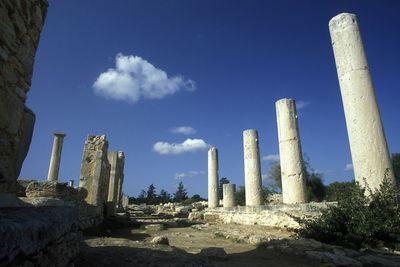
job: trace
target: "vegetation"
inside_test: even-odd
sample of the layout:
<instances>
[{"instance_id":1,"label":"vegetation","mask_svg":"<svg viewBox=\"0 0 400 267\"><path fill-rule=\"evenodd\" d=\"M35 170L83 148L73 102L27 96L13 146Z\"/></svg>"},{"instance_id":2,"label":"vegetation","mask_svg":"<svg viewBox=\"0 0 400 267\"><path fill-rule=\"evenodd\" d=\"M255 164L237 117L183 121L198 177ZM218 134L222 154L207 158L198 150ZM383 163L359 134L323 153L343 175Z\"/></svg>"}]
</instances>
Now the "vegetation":
<instances>
[{"instance_id":1,"label":"vegetation","mask_svg":"<svg viewBox=\"0 0 400 267\"><path fill-rule=\"evenodd\" d=\"M216 232L215 235L216 238L226 238L225 235L219 232Z\"/></svg>"},{"instance_id":2,"label":"vegetation","mask_svg":"<svg viewBox=\"0 0 400 267\"><path fill-rule=\"evenodd\" d=\"M177 202L182 202L188 198L187 195L186 189L184 189L183 181L182 183L181 181L178 185L177 191L174 194L174 201Z\"/></svg>"},{"instance_id":3,"label":"vegetation","mask_svg":"<svg viewBox=\"0 0 400 267\"><path fill-rule=\"evenodd\" d=\"M373 192L369 189L361 188L357 183L353 185L345 185L346 190L340 191L336 191L338 202L337 206L333 205L322 211L322 215L317 220L296 218L302 228L295 230L297 236L316 239L322 242L345 246L354 248L381 247L383 246L395 249L400 249L400 187L392 185L390 180L385 177L379 191ZM370 190L370 197L365 196L365 190ZM343 186L339 184L338 189Z\"/></svg>"},{"instance_id":4,"label":"vegetation","mask_svg":"<svg viewBox=\"0 0 400 267\"><path fill-rule=\"evenodd\" d=\"M129 204L142 204L155 205L160 203L177 202L183 202L188 205L194 202L206 200L202 198L197 194L193 195L192 198L188 198L186 190L182 182L180 182L176 191L173 198L168 192L163 189L162 188L157 196L155 187L153 183L148 187L147 191L144 190L143 189L136 199L135 197L129 197Z\"/></svg>"},{"instance_id":5,"label":"vegetation","mask_svg":"<svg viewBox=\"0 0 400 267\"><path fill-rule=\"evenodd\" d=\"M400 153L393 153L391 159L394 172L395 177L396 179L396 183L399 184L400 184Z\"/></svg>"},{"instance_id":6,"label":"vegetation","mask_svg":"<svg viewBox=\"0 0 400 267\"><path fill-rule=\"evenodd\" d=\"M325 196L325 187L323 184L323 173L317 172L312 168L308 162L309 160L308 156L304 154L303 165L303 169L306 180L306 184L307 196L309 201L322 201ZM267 177L268 177L267 186L274 192L281 192L282 188L281 173L281 167L278 161L270 162L270 166Z\"/></svg>"},{"instance_id":7,"label":"vegetation","mask_svg":"<svg viewBox=\"0 0 400 267\"><path fill-rule=\"evenodd\" d=\"M240 206L245 206L245 186L239 186L239 189L236 191L235 196L236 200L236 204ZM267 187L263 187L262 189L264 204L268 203L268 199L271 193L272 193Z\"/></svg>"}]
</instances>

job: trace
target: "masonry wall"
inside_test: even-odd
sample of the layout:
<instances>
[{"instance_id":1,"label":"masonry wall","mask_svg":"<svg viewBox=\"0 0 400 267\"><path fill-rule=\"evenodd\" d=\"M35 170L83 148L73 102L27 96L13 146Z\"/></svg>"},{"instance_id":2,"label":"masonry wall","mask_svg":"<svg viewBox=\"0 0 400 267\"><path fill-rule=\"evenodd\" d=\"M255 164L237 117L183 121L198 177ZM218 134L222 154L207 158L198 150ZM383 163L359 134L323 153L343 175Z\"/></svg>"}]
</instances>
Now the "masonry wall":
<instances>
[{"instance_id":1,"label":"masonry wall","mask_svg":"<svg viewBox=\"0 0 400 267\"><path fill-rule=\"evenodd\" d=\"M14 192L18 189L16 181L19 175L24 160L29 149L35 121L35 115L25 104L27 93L30 89L35 55L38 46L40 34L45 20L48 4L47 0L1 0L0 3L0 193L9 192Z\"/></svg>"}]
</instances>

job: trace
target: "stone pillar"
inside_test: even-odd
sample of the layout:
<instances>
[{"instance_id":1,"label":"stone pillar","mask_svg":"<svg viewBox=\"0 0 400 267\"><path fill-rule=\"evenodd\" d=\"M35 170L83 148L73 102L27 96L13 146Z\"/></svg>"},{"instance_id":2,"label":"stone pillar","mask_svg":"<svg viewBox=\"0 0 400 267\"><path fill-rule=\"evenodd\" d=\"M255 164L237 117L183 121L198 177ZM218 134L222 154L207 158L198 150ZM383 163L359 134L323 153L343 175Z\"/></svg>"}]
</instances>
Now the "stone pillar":
<instances>
[{"instance_id":1,"label":"stone pillar","mask_svg":"<svg viewBox=\"0 0 400 267\"><path fill-rule=\"evenodd\" d=\"M236 186L235 184L223 184L223 207L234 207L236 204L235 198Z\"/></svg>"},{"instance_id":2,"label":"stone pillar","mask_svg":"<svg viewBox=\"0 0 400 267\"><path fill-rule=\"evenodd\" d=\"M329 23L329 27L343 103L350 146L354 170L355 179L363 186L367 183L372 190L378 189L385 175L395 183L393 170L389 154L383 127L372 81L367 60L358 26L356 15L346 13L342 13L331 19Z\"/></svg>"},{"instance_id":3,"label":"stone pillar","mask_svg":"<svg viewBox=\"0 0 400 267\"><path fill-rule=\"evenodd\" d=\"M110 174L110 165L107 158L108 146L108 142L105 135L99 136L88 135L84 148L82 159L79 188L80 186L88 191L85 200L88 204L98 207L98 212L103 214L103 209L106 204L108 195L108 189Z\"/></svg>"},{"instance_id":4,"label":"stone pillar","mask_svg":"<svg viewBox=\"0 0 400 267\"><path fill-rule=\"evenodd\" d=\"M246 206L256 206L263 205L262 189L261 172L260 162L259 145L258 134L257 130L251 129L243 132L244 158L245 180L245 190Z\"/></svg>"},{"instance_id":5,"label":"stone pillar","mask_svg":"<svg viewBox=\"0 0 400 267\"><path fill-rule=\"evenodd\" d=\"M69 186L72 187L74 186L74 180L69 180Z\"/></svg>"},{"instance_id":6,"label":"stone pillar","mask_svg":"<svg viewBox=\"0 0 400 267\"><path fill-rule=\"evenodd\" d=\"M113 151L108 151L108 161L110 164L110 174L108 190L107 209L107 215L110 216L114 216L116 213L118 195L118 191L119 187L122 183L120 183L120 181L123 175L123 164L121 167L121 157L118 156L121 152L123 156L123 152Z\"/></svg>"},{"instance_id":7,"label":"stone pillar","mask_svg":"<svg viewBox=\"0 0 400 267\"><path fill-rule=\"evenodd\" d=\"M118 208L122 208L122 194L123 190L124 174L124 168L125 156L123 151L119 151L118 154L118 165L121 170L120 172L120 176L118 180L117 195L117 206Z\"/></svg>"},{"instance_id":8,"label":"stone pillar","mask_svg":"<svg viewBox=\"0 0 400 267\"><path fill-rule=\"evenodd\" d=\"M219 181L218 172L218 152L217 148L214 147L209 149L208 154L208 206L209 208L213 208L217 207L219 202L218 193L218 185Z\"/></svg>"},{"instance_id":9,"label":"stone pillar","mask_svg":"<svg viewBox=\"0 0 400 267\"><path fill-rule=\"evenodd\" d=\"M306 179L303 168L303 163L301 146L299 134L296 107L294 99L280 99L275 103L276 107L277 121L279 144L282 187L283 203L288 204L307 202L306 187Z\"/></svg>"},{"instance_id":10,"label":"stone pillar","mask_svg":"<svg viewBox=\"0 0 400 267\"><path fill-rule=\"evenodd\" d=\"M47 181L48 180L53 181L58 181L58 177L61 158L61 154L62 150L63 140L66 135L65 133L56 133L55 131L54 135L54 139L52 151L49 168Z\"/></svg>"}]
</instances>

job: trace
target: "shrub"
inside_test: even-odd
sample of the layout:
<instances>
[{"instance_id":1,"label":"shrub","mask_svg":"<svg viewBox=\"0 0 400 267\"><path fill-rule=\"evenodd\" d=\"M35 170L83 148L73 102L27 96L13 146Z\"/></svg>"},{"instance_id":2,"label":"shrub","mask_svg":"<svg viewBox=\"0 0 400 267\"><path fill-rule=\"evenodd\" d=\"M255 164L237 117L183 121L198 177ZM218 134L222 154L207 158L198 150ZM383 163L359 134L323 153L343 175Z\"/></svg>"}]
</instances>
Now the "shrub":
<instances>
[{"instance_id":1,"label":"shrub","mask_svg":"<svg viewBox=\"0 0 400 267\"><path fill-rule=\"evenodd\" d=\"M395 249L400 248L400 190L399 186L394 186L389 179L385 178L378 191L373 192L368 189L363 189L359 185L347 187L348 189L337 195L338 202L337 206L330 206L326 209L322 211L322 215L315 220L307 219L295 218L300 224L302 228L295 230L297 236L315 239L322 242L346 246L355 248L376 247L380 247L384 246ZM365 196L365 190L370 191L370 197Z\"/></svg>"}]
</instances>

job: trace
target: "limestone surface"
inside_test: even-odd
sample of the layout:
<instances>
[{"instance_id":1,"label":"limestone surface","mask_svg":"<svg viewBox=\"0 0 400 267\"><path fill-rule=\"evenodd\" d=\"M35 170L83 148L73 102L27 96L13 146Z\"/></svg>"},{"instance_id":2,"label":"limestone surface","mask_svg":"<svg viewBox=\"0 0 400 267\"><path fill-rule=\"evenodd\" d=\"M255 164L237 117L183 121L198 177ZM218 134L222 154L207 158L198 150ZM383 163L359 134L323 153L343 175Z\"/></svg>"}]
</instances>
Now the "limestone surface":
<instances>
[{"instance_id":1,"label":"limestone surface","mask_svg":"<svg viewBox=\"0 0 400 267\"><path fill-rule=\"evenodd\" d=\"M245 197L247 206L258 206L263 204L262 192L261 169L260 162L259 143L258 134L257 130L251 129L243 131L243 135L244 157L245 181Z\"/></svg>"},{"instance_id":2,"label":"limestone surface","mask_svg":"<svg viewBox=\"0 0 400 267\"><path fill-rule=\"evenodd\" d=\"M38 46L40 33L42 29L46 15L48 4L47 0L23 0L19 1L9 0L0 1L0 141L0 192L16 192L17 180L24 160L29 149L35 121L35 114L25 105L26 95L30 88L35 54Z\"/></svg>"},{"instance_id":3,"label":"limestone surface","mask_svg":"<svg viewBox=\"0 0 400 267\"><path fill-rule=\"evenodd\" d=\"M79 253L78 215L76 208L72 207L59 207L15 208L0 208L0 263L5 266L65 266Z\"/></svg>"},{"instance_id":4,"label":"limestone surface","mask_svg":"<svg viewBox=\"0 0 400 267\"><path fill-rule=\"evenodd\" d=\"M235 184L223 184L223 207L234 207L236 204L235 198L236 186Z\"/></svg>"},{"instance_id":5,"label":"limestone surface","mask_svg":"<svg viewBox=\"0 0 400 267\"><path fill-rule=\"evenodd\" d=\"M378 189L385 175L394 182L393 168L391 163L384 131L366 56L356 16L353 14L343 13L336 16L330 20L329 26L343 104L353 164L355 179L364 187L366 182L372 190Z\"/></svg>"},{"instance_id":6,"label":"limestone surface","mask_svg":"<svg viewBox=\"0 0 400 267\"><path fill-rule=\"evenodd\" d=\"M85 188L87 190L88 194L85 200L88 204L103 207L107 201L109 181L110 177L110 165L107 158L108 146L108 142L106 139L105 135L99 136L88 135L84 148L82 159L80 179L79 187Z\"/></svg>"},{"instance_id":7,"label":"limestone surface","mask_svg":"<svg viewBox=\"0 0 400 267\"><path fill-rule=\"evenodd\" d=\"M218 152L217 148L214 147L209 149L208 154L208 207L211 208L217 207L218 205L219 200L218 195L218 179L219 181L218 172Z\"/></svg>"},{"instance_id":8,"label":"limestone surface","mask_svg":"<svg viewBox=\"0 0 400 267\"><path fill-rule=\"evenodd\" d=\"M306 187L306 179L304 173L303 166L302 153L299 133L295 101L292 99L285 99L287 98L278 100L275 104L276 110L278 131L280 158L282 188L283 202L287 204L300 203L307 202Z\"/></svg>"},{"instance_id":9,"label":"limestone surface","mask_svg":"<svg viewBox=\"0 0 400 267\"><path fill-rule=\"evenodd\" d=\"M66 135L65 133L56 133L56 132L52 134L54 134L54 138L52 151L49 168L48 175L48 180L52 181L56 181L58 180L59 168L60 168L61 156L63 141L63 140Z\"/></svg>"}]
</instances>

